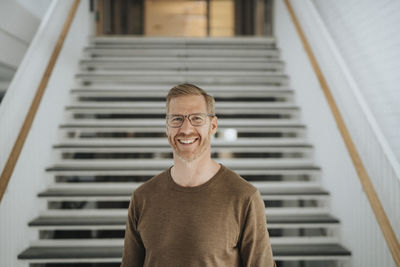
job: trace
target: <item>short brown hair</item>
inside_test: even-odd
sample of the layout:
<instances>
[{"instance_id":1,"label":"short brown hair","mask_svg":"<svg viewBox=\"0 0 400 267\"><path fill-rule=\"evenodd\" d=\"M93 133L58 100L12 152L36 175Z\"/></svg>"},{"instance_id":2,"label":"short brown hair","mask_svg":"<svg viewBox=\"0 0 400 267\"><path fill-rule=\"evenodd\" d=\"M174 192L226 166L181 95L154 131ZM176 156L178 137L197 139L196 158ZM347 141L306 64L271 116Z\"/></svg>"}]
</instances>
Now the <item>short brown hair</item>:
<instances>
[{"instance_id":1,"label":"short brown hair","mask_svg":"<svg viewBox=\"0 0 400 267\"><path fill-rule=\"evenodd\" d=\"M214 97L210 95L205 91L197 86L189 83L183 83L171 88L166 98L166 106L167 114L169 109L169 104L172 98L188 95L202 95L205 99L207 107L207 110L208 114L215 115L215 102Z\"/></svg>"}]
</instances>

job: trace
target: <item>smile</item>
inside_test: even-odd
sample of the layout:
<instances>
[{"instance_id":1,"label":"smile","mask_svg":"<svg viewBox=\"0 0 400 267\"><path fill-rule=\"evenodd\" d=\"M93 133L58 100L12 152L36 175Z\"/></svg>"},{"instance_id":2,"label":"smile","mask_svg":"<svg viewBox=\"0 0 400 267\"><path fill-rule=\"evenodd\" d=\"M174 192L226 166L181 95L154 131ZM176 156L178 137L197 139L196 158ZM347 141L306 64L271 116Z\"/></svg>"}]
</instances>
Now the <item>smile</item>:
<instances>
[{"instance_id":1,"label":"smile","mask_svg":"<svg viewBox=\"0 0 400 267\"><path fill-rule=\"evenodd\" d=\"M195 139L178 139L178 142L185 145L192 144L199 139L197 138L193 138Z\"/></svg>"}]
</instances>

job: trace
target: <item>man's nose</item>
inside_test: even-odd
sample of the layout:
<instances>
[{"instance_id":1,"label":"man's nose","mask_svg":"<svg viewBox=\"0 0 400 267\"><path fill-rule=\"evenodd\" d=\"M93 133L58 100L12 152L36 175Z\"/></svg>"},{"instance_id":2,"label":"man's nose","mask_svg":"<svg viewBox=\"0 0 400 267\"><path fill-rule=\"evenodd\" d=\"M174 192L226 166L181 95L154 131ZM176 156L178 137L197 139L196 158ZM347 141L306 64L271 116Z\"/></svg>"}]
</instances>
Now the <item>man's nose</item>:
<instances>
[{"instance_id":1,"label":"man's nose","mask_svg":"<svg viewBox=\"0 0 400 267\"><path fill-rule=\"evenodd\" d=\"M191 132L193 129L193 127L190 122L188 117L185 117L182 125L180 131L184 133L189 132Z\"/></svg>"}]
</instances>

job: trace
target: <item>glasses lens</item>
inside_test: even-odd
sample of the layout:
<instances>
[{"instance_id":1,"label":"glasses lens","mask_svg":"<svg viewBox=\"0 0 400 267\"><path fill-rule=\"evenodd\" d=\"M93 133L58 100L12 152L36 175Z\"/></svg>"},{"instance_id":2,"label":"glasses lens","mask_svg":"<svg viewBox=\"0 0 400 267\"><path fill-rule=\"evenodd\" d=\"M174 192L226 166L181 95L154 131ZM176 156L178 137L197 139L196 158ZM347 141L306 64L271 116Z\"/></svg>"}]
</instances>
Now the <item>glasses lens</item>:
<instances>
[{"instance_id":1,"label":"glasses lens","mask_svg":"<svg viewBox=\"0 0 400 267\"><path fill-rule=\"evenodd\" d=\"M200 126L204 125L206 118L207 115L205 114L191 114L189 117L189 119L192 125L195 126Z\"/></svg>"},{"instance_id":2,"label":"glasses lens","mask_svg":"<svg viewBox=\"0 0 400 267\"><path fill-rule=\"evenodd\" d=\"M175 115L168 117L167 120L169 126L174 127L179 127L183 124L184 118L184 116L176 115Z\"/></svg>"},{"instance_id":3,"label":"glasses lens","mask_svg":"<svg viewBox=\"0 0 400 267\"><path fill-rule=\"evenodd\" d=\"M207 114L201 113L195 113L197 114L192 114L188 115L188 119L190 122L192 126L201 126L205 124L207 118ZM186 116L182 115L168 115L167 118L167 122L168 126L177 128L182 126Z\"/></svg>"}]
</instances>

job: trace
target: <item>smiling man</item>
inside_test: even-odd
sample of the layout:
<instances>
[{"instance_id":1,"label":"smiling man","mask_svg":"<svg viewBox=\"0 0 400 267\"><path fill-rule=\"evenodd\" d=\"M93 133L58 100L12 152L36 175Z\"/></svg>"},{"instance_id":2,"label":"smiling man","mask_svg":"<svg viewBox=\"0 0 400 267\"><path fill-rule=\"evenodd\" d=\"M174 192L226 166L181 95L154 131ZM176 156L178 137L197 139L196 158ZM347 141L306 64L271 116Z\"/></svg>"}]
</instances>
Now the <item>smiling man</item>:
<instances>
[{"instance_id":1,"label":"smiling man","mask_svg":"<svg viewBox=\"0 0 400 267\"><path fill-rule=\"evenodd\" d=\"M136 189L132 196L128 213L122 262L123 267L149 266L154 267L206 267L210 266L221 267L270 267L275 266L272 254L266 223L264 203L257 189L235 173L211 158L211 136L216 133L218 122L215 115L214 98L198 87L191 84L181 84L168 91L166 107L166 132L173 151L174 166L154 177Z\"/></svg>"}]
</instances>

